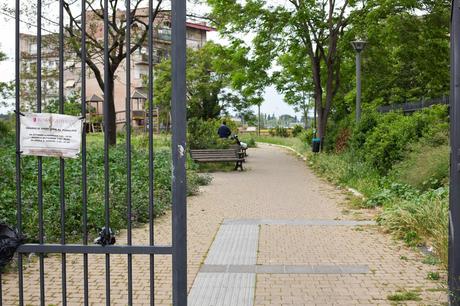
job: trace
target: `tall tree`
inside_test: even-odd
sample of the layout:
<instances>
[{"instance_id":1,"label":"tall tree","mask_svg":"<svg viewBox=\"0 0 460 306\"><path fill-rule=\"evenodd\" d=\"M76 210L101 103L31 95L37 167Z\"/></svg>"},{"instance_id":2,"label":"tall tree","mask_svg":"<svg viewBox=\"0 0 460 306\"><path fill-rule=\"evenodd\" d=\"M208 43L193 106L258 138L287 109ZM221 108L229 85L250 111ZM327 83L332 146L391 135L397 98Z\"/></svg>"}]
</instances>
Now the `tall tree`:
<instances>
[{"instance_id":1,"label":"tall tree","mask_svg":"<svg viewBox=\"0 0 460 306\"><path fill-rule=\"evenodd\" d=\"M294 110L301 113L304 120L304 127L307 128L308 124L308 114L312 106L311 97L313 90L312 80L309 73L309 66L305 60L307 56L302 48L296 48L287 53L281 55L278 60L278 64L282 67L282 69L272 74L272 81L275 85L277 90L284 95L284 101L288 104L294 107Z\"/></svg>"},{"instance_id":2,"label":"tall tree","mask_svg":"<svg viewBox=\"0 0 460 306\"><path fill-rule=\"evenodd\" d=\"M338 45L350 18L350 10L354 9L356 1L352 0L337 1L333 0L289 0L284 4L277 5L265 0L246 0L244 4L231 0L207 0L212 9L211 18L216 21L217 27L230 38L234 37L234 33L252 33L256 35L253 41L255 49L255 55L272 61L280 55L300 47L304 51L312 80L314 97L316 105L318 120L318 131L320 138L325 136L327 122L334 99L340 87L340 71L341 55Z\"/></svg>"},{"instance_id":3,"label":"tall tree","mask_svg":"<svg viewBox=\"0 0 460 306\"><path fill-rule=\"evenodd\" d=\"M8 102L8 101L11 97L13 89L13 85L14 86L12 82L0 82L0 108L1 106L5 107L9 107L10 106ZM0 62L7 60L7 58L6 54L1 51L0 52Z\"/></svg>"},{"instance_id":4,"label":"tall tree","mask_svg":"<svg viewBox=\"0 0 460 306\"><path fill-rule=\"evenodd\" d=\"M215 118L230 109L238 113L247 114L250 106L262 103L260 90L263 86L255 81L262 83L261 79L252 74L253 78L249 79L250 74L246 73L248 66L255 65L248 57L248 49L234 44L227 47L208 41L200 50L187 49L187 118L199 118L205 120ZM168 58L155 67L154 95L154 104L159 107L163 121L168 121L171 97L171 62Z\"/></svg>"},{"instance_id":5,"label":"tall tree","mask_svg":"<svg viewBox=\"0 0 460 306\"><path fill-rule=\"evenodd\" d=\"M103 42L101 35L104 18L102 6L95 6L95 1L91 0L87 0L86 5L88 9L87 18L87 24L84 30L81 25L81 15L75 13L71 6L71 1L64 1L64 8L70 20L69 25L66 29L70 40L70 45L74 52L81 58L81 40L82 32L85 31L87 40L86 55L85 57L86 63L95 75L97 82L107 99L108 103L108 125L105 129L109 136L109 141L112 146L116 143L116 118L114 100L114 81L116 77L116 71L124 61L128 53L131 54L143 46L146 40L155 23L149 25L148 18L148 10L143 10L138 7L147 1L140 0L132 1L132 5L129 9L130 13L130 21L128 25L125 13L126 8L124 2L116 0L109 0L108 14L109 14L108 28L109 34L109 42ZM109 53L108 86L108 92L104 92L104 85L103 65L101 65L101 59L103 59L104 43L108 44ZM126 50L126 31L129 27L133 29L133 39L130 48ZM160 11L163 0L157 0L152 12L154 20Z\"/></svg>"},{"instance_id":6,"label":"tall tree","mask_svg":"<svg viewBox=\"0 0 460 306\"><path fill-rule=\"evenodd\" d=\"M389 1L375 0L369 1L362 18L353 18L350 28L346 34L349 38L356 36L365 37L369 44L363 54L363 101L377 105L386 104L400 103L428 98L436 98L449 93L449 44L450 2L445 0L433 1L429 0L411 1L393 0ZM349 87L344 89L351 93L350 97L354 100L354 88ZM354 63L351 63L349 74L354 75Z\"/></svg>"}]
</instances>

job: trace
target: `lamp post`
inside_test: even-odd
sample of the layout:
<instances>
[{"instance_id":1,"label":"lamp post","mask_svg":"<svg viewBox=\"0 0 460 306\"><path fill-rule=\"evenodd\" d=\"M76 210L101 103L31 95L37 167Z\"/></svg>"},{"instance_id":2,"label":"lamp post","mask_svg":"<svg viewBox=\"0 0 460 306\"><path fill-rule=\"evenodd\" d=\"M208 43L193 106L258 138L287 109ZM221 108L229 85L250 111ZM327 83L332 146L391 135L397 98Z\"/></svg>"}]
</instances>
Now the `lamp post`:
<instances>
[{"instance_id":1,"label":"lamp post","mask_svg":"<svg viewBox=\"0 0 460 306\"><path fill-rule=\"evenodd\" d=\"M361 117L361 53L364 49L366 44L366 42L362 40L355 40L357 41L352 41L351 43L353 47L356 52L356 122L359 122Z\"/></svg>"},{"instance_id":2,"label":"lamp post","mask_svg":"<svg viewBox=\"0 0 460 306\"><path fill-rule=\"evenodd\" d=\"M452 0L451 37L451 84L450 107L450 116L451 124L450 128L451 148L450 190L449 195L449 244L448 269L449 305L460 305L460 245L459 241L460 237L460 169L460 95L460 21L460 0ZM459 235L458 239L455 235Z\"/></svg>"}]
</instances>

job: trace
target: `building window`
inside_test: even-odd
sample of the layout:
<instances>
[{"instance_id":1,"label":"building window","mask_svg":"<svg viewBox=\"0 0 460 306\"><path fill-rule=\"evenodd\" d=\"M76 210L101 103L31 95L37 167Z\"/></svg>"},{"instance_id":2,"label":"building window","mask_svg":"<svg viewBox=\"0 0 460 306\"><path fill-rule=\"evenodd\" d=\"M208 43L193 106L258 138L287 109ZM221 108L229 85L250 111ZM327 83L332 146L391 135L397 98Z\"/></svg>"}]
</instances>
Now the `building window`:
<instances>
[{"instance_id":1,"label":"building window","mask_svg":"<svg viewBox=\"0 0 460 306\"><path fill-rule=\"evenodd\" d=\"M36 54L37 52L37 44L35 43L33 43L29 45L29 50L30 54Z\"/></svg>"}]
</instances>

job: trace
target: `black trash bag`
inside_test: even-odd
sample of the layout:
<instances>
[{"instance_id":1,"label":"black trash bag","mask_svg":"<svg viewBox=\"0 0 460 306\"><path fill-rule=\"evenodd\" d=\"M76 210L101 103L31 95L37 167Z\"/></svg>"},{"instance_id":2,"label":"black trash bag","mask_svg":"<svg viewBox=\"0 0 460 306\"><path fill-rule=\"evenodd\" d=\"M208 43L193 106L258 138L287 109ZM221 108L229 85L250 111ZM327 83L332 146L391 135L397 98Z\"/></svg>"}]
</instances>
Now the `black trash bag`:
<instances>
[{"instance_id":1,"label":"black trash bag","mask_svg":"<svg viewBox=\"0 0 460 306\"><path fill-rule=\"evenodd\" d=\"M19 245L23 244L24 239L18 232L7 225L3 223L0 223L0 271L10 262L14 255Z\"/></svg>"},{"instance_id":2,"label":"black trash bag","mask_svg":"<svg viewBox=\"0 0 460 306\"><path fill-rule=\"evenodd\" d=\"M94 243L97 244L104 246L107 245L114 245L116 242L115 234L113 232L111 228L109 228L108 234L107 232L105 228L106 227L103 227L100 232L99 235L99 237L94 240Z\"/></svg>"}]
</instances>

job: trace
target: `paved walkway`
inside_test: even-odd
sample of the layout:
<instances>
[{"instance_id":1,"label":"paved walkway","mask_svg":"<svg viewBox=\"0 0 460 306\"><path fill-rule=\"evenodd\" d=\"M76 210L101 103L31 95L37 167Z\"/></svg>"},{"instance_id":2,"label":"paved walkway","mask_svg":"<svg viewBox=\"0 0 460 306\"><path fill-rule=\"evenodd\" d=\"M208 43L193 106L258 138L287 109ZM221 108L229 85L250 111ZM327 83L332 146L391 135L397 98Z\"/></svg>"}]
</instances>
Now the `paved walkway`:
<instances>
[{"instance_id":1,"label":"paved walkway","mask_svg":"<svg viewBox=\"0 0 460 306\"><path fill-rule=\"evenodd\" d=\"M446 301L442 283L427 280L428 273L436 271L436 267L422 264L422 255L403 246L370 222L363 222L367 215L345 209L346 196L340 191L319 179L299 160L286 150L264 145L250 151L245 172L215 173L212 184L203 188L201 195L189 198L188 219L190 305L389 305L388 296L399 291L416 291L423 300L405 303L415 305L439 305ZM171 262L169 256L155 256L155 299L158 305L171 305ZM68 301L70 305L80 305L83 299L82 256L68 256ZM112 305L126 305L126 256L111 256L112 268ZM90 300L95 306L105 302L104 271L104 256L90 255ZM138 256L134 257L135 305L148 304L149 292L148 257ZM60 256L50 256L46 261L46 303L60 304ZM36 305L39 297L38 266L34 260L25 271L26 299L28 305ZM12 273L3 278L4 300L6 305L15 305L17 300L17 281ZM156 242L162 244L169 244L171 235L170 214L156 221ZM135 243L144 243L149 240L146 227L134 230ZM123 233L117 241L124 241Z\"/></svg>"}]
</instances>

